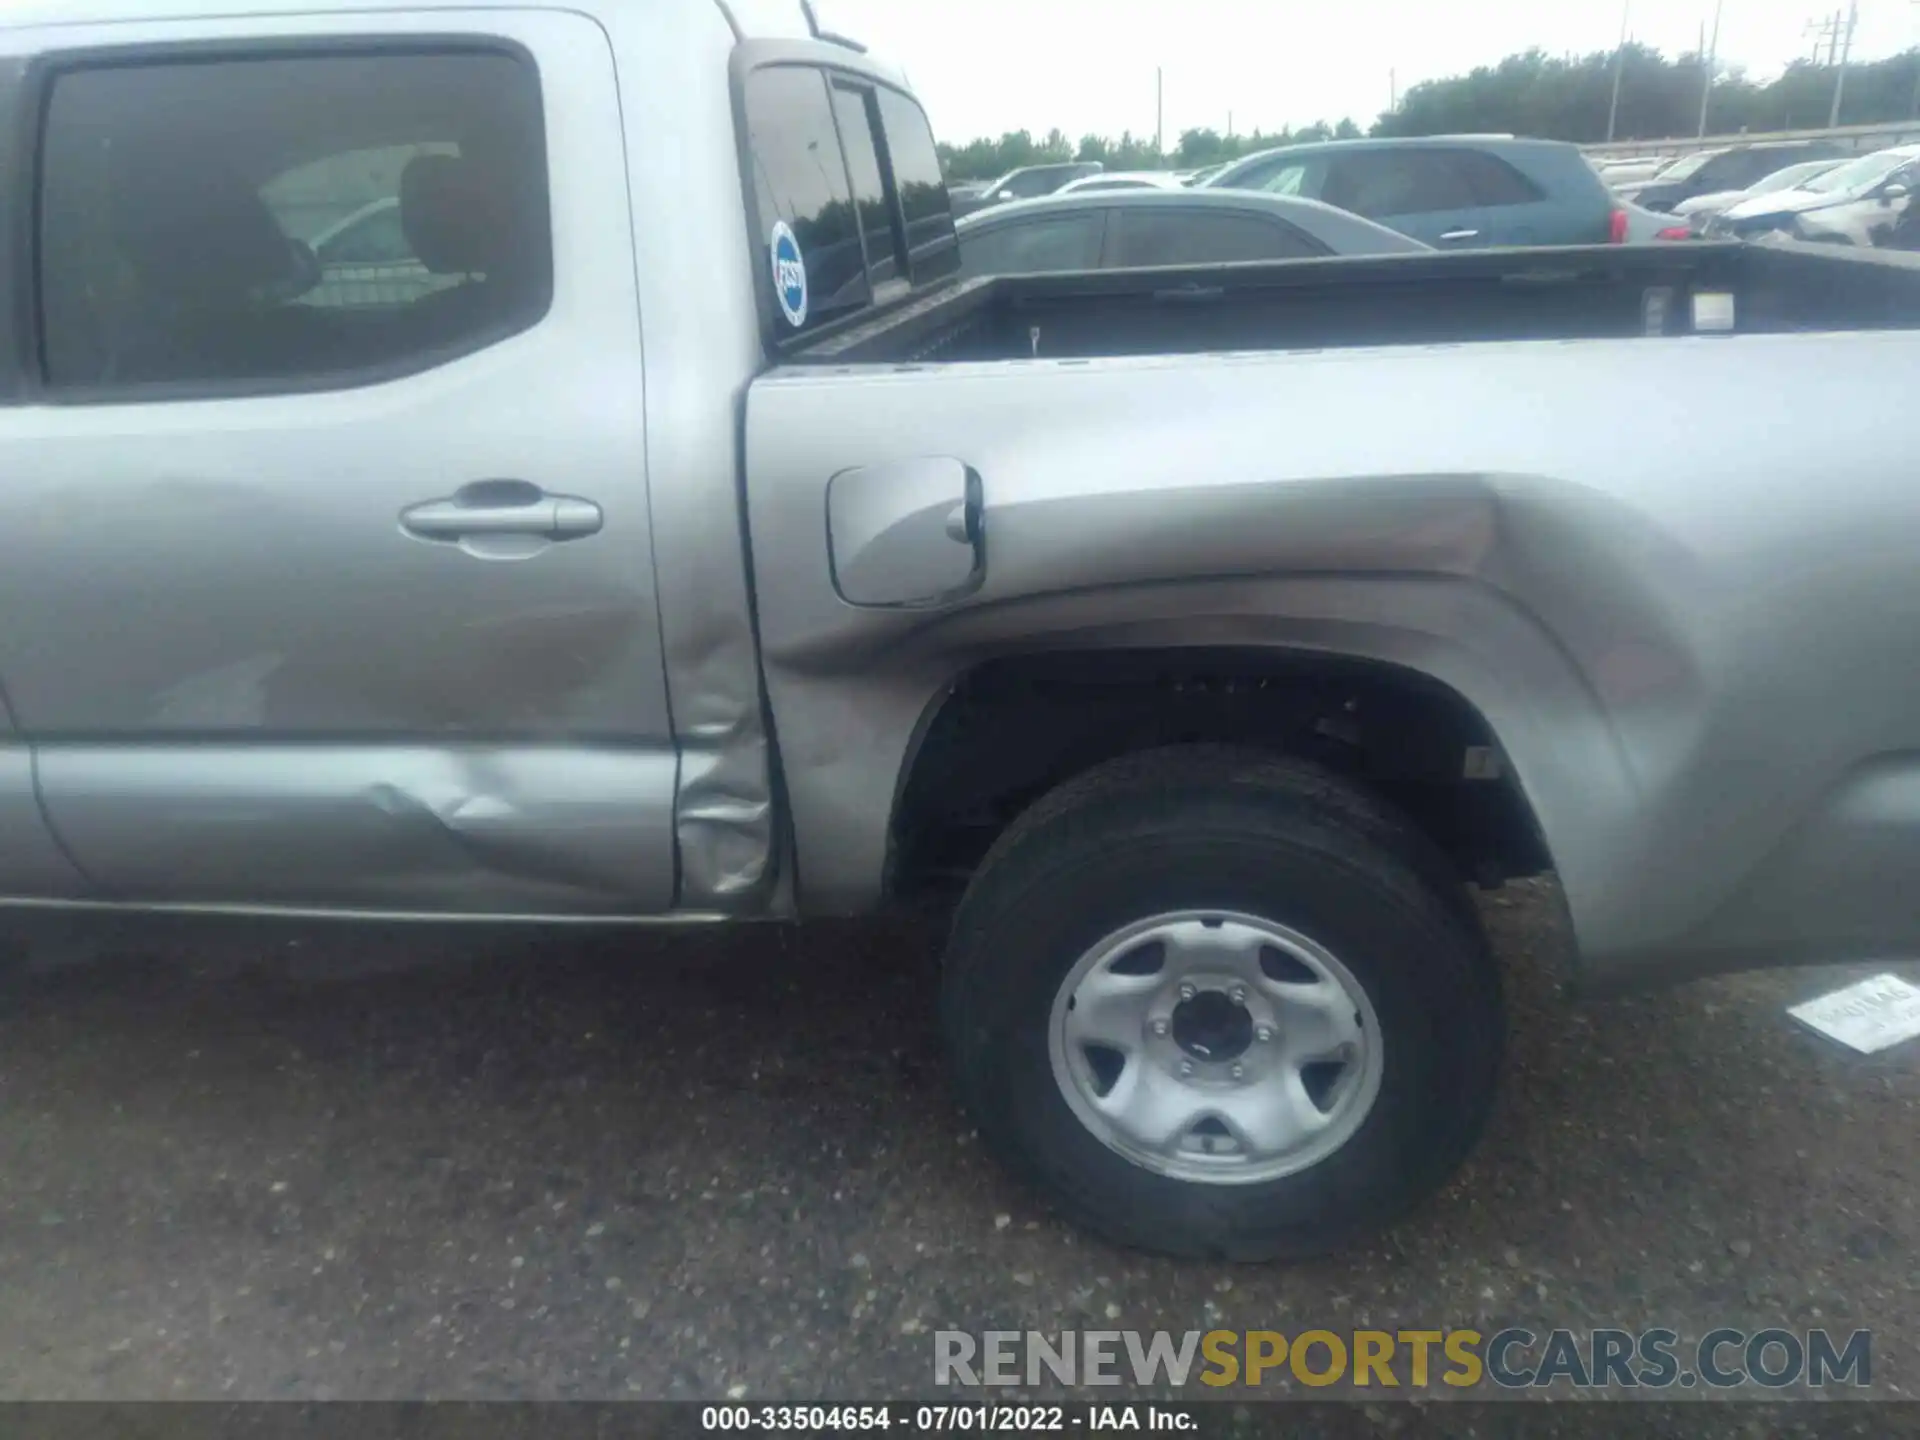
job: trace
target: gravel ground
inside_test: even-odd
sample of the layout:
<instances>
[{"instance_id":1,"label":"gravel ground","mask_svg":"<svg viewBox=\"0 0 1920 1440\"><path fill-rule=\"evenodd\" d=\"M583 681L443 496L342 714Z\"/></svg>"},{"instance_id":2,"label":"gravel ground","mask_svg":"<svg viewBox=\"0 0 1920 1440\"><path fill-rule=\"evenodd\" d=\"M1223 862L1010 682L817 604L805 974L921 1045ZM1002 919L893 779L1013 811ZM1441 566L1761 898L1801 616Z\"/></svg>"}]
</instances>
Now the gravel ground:
<instances>
[{"instance_id":1,"label":"gravel ground","mask_svg":"<svg viewBox=\"0 0 1920 1440\"><path fill-rule=\"evenodd\" d=\"M1920 1387L1912 1340L1920 1317L1916 1046L1863 1061L1799 1031L1781 1010L1854 972L1748 975L1636 999L1572 1006L1557 993L1563 943L1549 891L1533 883L1487 898L1484 909L1509 976L1515 1035L1503 1102L1470 1167L1442 1197L1365 1250L1294 1268L1177 1264L1116 1251L1057 1224L984 1157L949 1095L931 1026L932 937L899 926L555 935L128 927L120 936L39 936L0 983L0 1398L716 1398L861 1399L930 1394L933 1329L1574 1327L1872 1327L1875 1392L1892 1399Z\"/></svg>"}]
</instances>

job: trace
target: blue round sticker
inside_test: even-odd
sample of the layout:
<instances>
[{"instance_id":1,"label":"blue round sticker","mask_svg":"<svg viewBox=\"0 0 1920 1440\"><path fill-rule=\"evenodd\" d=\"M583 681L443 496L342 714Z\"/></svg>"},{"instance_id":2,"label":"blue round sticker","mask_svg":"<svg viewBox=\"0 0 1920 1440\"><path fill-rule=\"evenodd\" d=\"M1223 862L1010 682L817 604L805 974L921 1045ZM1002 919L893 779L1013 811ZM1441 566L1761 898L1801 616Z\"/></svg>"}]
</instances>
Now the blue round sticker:
<instances>
[{"instance_id":1,"label":"blue round sticker","mask_svg":"<svg viewBox=\"0 0 1920 1440\"><path fill-rule=\"evenodd\" d=\"M799 244L791 228L784 221L774 224L771 241L771 253L775 293L785 319L795 328L802 328L807 321L809 302L807 272Z\"/></svg>"}]
</instances>

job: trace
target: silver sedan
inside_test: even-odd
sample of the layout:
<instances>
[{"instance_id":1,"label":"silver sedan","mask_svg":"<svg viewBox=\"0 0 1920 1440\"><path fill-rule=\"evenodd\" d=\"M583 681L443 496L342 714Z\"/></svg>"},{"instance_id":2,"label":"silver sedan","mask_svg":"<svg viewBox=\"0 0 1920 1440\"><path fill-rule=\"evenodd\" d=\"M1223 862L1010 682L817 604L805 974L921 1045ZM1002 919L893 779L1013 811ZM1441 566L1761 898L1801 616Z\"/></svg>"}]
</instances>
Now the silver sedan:
<instances>
[{"instance_id":1,"label":"silver sedan","mask_svg":"<svg viewBox=\"0 0 1920 1440\"><path fill-rule=\"evenodd\" d=\"M965 271L969 276L1204 264L1333 256L1385 255L1427 251L1430 246L1350 213L1309 199L1224 190L1138 190L1059 196L1000 206L963 219L958 226Z\"/></svg>"}]
</instances>

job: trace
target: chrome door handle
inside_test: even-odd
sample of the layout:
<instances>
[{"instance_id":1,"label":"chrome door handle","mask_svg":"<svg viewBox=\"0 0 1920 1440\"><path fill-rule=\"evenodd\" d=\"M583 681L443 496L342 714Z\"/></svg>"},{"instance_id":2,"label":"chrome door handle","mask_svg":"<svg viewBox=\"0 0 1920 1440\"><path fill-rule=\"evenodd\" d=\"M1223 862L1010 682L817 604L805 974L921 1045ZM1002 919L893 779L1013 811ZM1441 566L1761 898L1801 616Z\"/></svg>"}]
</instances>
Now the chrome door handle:
<instances>
[{"instance_id":1,"label":"chrome door handle","mask_svg":"<svg viewBox=\"0 0 1920 1440\"><path fill-rule=\"evenodd\" d=\"M604 518L600 507L591 501L575 497L550 495L523 481L483 481L465 487L450 498L421 503L401 512L401 527L418 538L440 541L456 541L494 536L531 536L557 541L588 537L601 531Z\"/></svg>"},{"instance_id":2,"label":"chrome door handle","mask_svg":"<svg viewBox=\"0 0 1920 1440\"><path fill-rule=\"evenodd\" d=\"M1476 229L1461 229L1442 233L1438 238L1442 241L1457 241L1477 238L1480 232Z\"/></svg>"}]
</instances>

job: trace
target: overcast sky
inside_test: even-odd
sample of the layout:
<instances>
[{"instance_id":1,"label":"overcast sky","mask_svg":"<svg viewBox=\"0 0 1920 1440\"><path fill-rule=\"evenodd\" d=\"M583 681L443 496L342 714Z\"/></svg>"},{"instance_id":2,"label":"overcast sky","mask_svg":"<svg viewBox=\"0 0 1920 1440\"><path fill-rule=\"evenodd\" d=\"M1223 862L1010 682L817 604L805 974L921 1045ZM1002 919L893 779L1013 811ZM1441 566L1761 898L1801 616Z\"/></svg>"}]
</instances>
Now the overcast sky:
<instances>
[{"instance_id":1,"label":"overcast sky","mask_svg":"<svg viewBox=\"0 0 1920 1440\"><path fill-rule=\"evenodd\" d=\"M846 32L906 69L941 136L953 143L1024 127L1040 134L1056 124L1071 135L1153 132L1155 66L1165 66L1167 141L1188 127L1234 125L1237 131L1352 117L1365 125L1389 105L1390 69L1403 92L1415 82L1456 74L1534 45L1554 53L1612 49L1623 17L1616 0L1316 0L815 0L823 25ZM1724 0L1718 54L1763 79L1813 47L1805 28L1817 10L1845 0ZM1633 0L1628 28L1635 39L1673 53L1695 48L1701 23L1712 26L1714 0ZM1903 0L1860 0L1854 57L1876 59L1920 42L1920 5Z\"/></svg>"}]
</instances>

